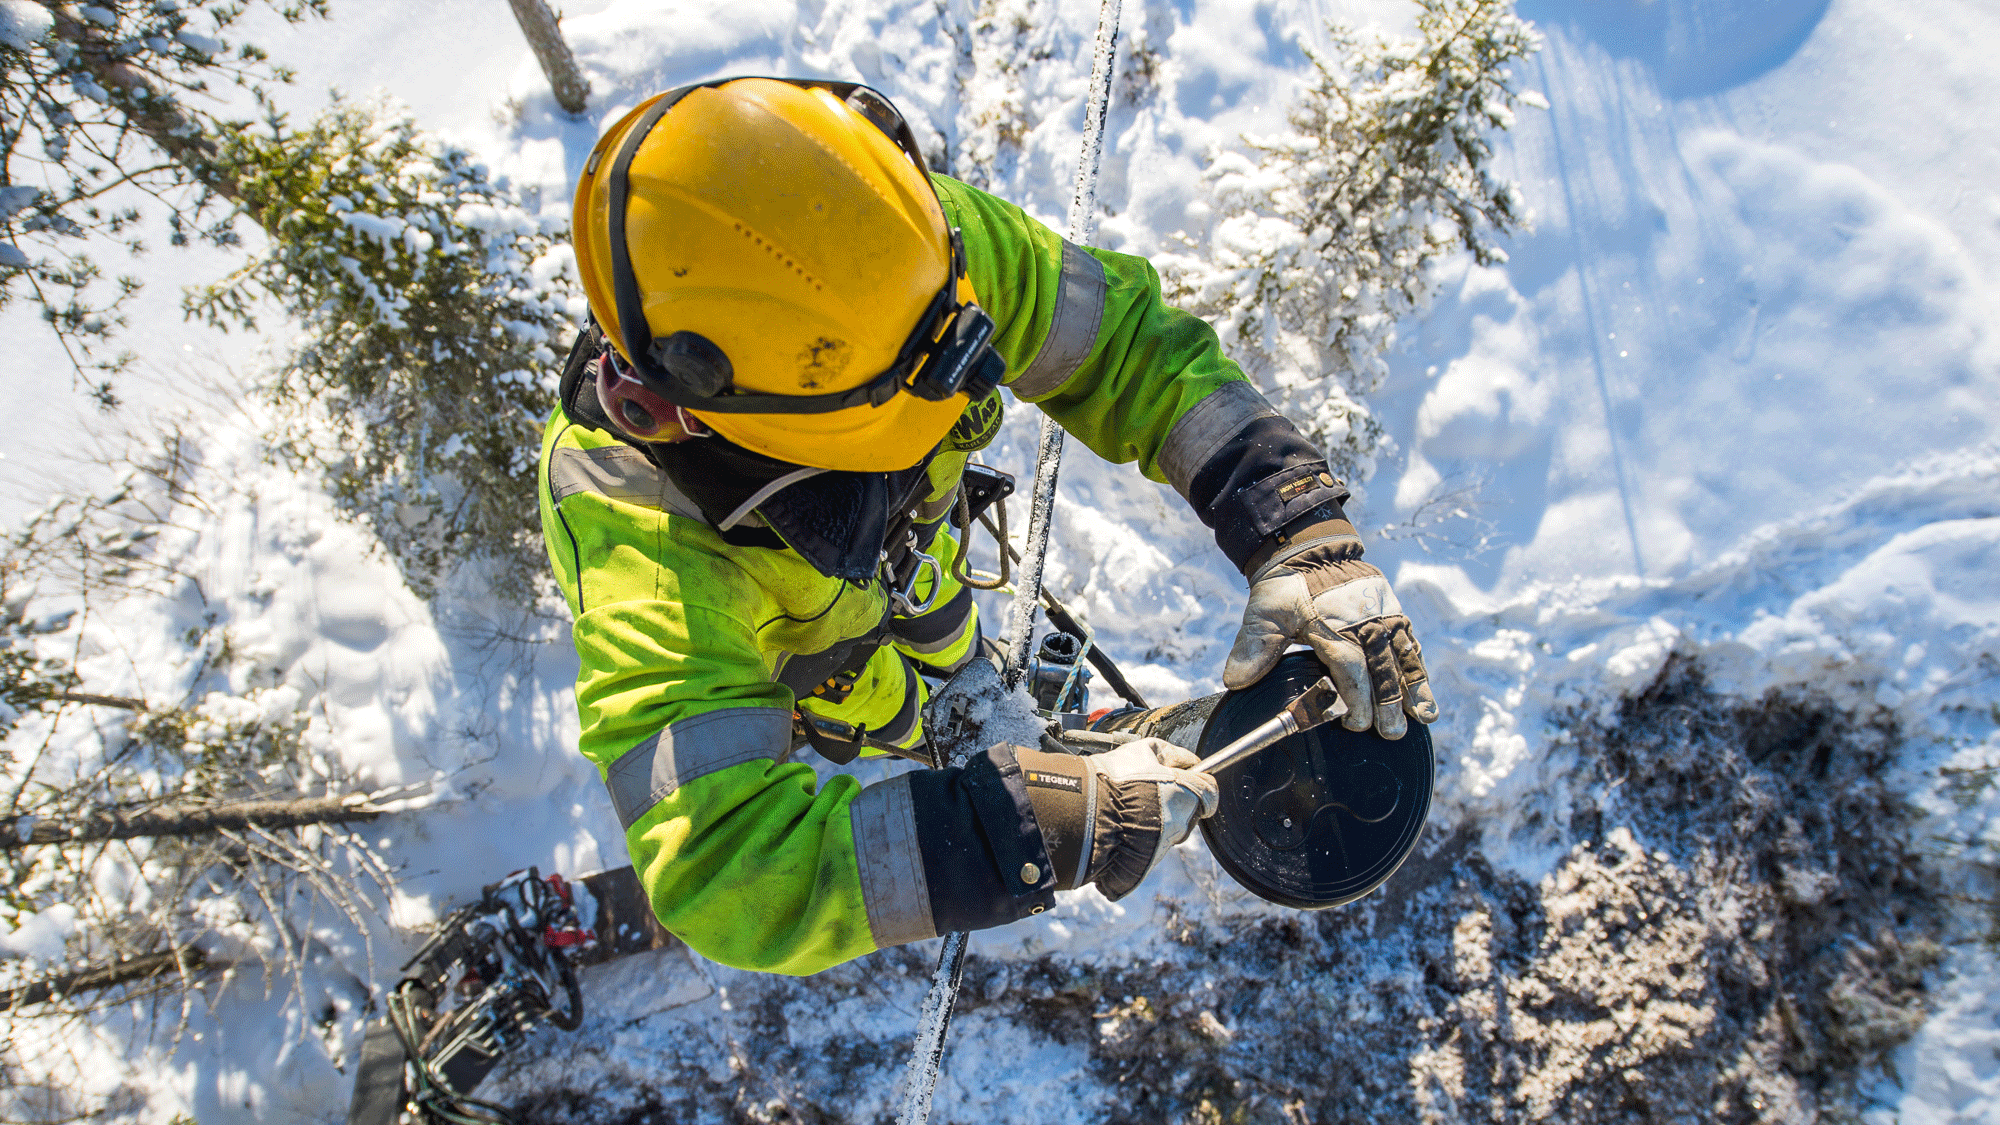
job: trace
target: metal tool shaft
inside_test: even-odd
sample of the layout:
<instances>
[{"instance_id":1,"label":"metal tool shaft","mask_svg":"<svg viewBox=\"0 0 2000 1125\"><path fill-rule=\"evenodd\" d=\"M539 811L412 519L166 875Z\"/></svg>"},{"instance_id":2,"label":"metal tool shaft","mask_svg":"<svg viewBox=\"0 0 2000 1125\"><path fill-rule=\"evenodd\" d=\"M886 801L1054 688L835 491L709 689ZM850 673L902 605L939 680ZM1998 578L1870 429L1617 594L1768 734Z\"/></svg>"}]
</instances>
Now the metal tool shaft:
<instances>
[{"instance_id":1,"label":"metal tool shaft","mask_svg":"<svg viewBox=\"0 0 2000 1125\"><path fill-rule=\"evenodd\" d=\"M1271 719L1202 760L1194 768L1198 771L1213 774L1290 736L1312 728L1327 720L1345 713L1346 709L1328 677L1322 677Z\"/></svg>"}]
</instances>

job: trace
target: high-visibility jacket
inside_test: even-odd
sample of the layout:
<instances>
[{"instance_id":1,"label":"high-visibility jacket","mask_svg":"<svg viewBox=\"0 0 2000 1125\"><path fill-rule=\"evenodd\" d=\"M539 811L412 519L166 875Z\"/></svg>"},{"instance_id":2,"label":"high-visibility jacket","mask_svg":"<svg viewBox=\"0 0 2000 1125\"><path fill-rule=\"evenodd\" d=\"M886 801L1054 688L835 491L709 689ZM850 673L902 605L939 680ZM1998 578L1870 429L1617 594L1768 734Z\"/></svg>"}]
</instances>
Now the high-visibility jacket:
<instances>
[{"instance_id":1,"label":"high-visibility jacket","mask_svg":"<svg viewBox=\"0 0 2000 1125\"><path fill-rule=\"evenodd\" d=\"M819 785L810 767L789 761L795 705L851 721L885 744L914 745L923 689L909 661L948 667L967 658L978 628L969 597L947 578L925 573L913 594L921 601L944 580L929 614L896 617L881 583L830 579L788 546L743 546L709 520L647 453L558 410L547 425L540 462L540 510L548 555L575 620L581 752L603 771L640 879L662 924L709 958L739 967L804 975L893 944L1014 921L1050 905L1055 878L1011 754L1000 747L951 770L915 769L867 788L845 775ZM1280 528L1346 498L1318 452L1268 406L1201 320L1164 304L1156 271L1143 258L1070 244L1014 206L941 175L934 178L948 221L962 230L971 285L998 328L994 339L1016 398L1039 406L1097 454L1170 484L1190 501L1240 567ZM857 673L847 703L811 697L795 671L859 637L886 641ZM968 455L948 448L933 458L917 519L929 525L945 518ZM991 404L972 404L959 432L992 432ZM946 572L958 544L947 526L932 545Z\"/></svg>"}]
</instances>

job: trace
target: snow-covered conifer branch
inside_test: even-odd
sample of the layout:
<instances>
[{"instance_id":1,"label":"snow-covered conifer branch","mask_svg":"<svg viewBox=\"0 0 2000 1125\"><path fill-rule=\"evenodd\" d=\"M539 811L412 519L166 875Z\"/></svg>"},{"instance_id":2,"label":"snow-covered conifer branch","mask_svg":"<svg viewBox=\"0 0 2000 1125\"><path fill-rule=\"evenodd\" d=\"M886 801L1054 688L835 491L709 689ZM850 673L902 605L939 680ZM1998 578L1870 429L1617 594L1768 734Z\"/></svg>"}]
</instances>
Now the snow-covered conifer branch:
<instances>
[{"instance_id":1,"label":"snow-covered conifer branch","mask_svg":"<svg viewBox=\"0 0 2000 1125\"><path fill-rule=\"evenodd\" d=\"M32 300L101 405L118 401L110 378L132 361L129 353L108 354L139 281L125 275L110 279L83 248L90 239L107 239L132 256L143 252L139 204L148 200L163 207L174 245L196 240L234 246L232 186L208 160L223 126L196 101L216 82L256 89L290 78L256 46L227 39L247 5L229 0L100 0L80 6L33 0L0 0L0 308L18 299ZM270 6L288 21L324 14L325 0L271 0Z\"/></svg>"},{"instance_id":2,"label":"snow-covered conifer branch","mask_svg":"<svg viewBox=\"0 0 2000 1125\"><path fill-rule=\"evenodd\" d=\"M552 405L558 349L567 346L578 305L572 254L504 179L495 180L469 153L422 134L408 115L384 103L339 103L304 129L273 113L263 129L241 131L225 141L218 159L239 185L243 205L268 232L271 247L226 281L189 295L190 309L219 325L251 325L254 302L267 295L304 326L289 362L268 388L286 425L275 444L294 463L322 468L346 508L369 519L415 589L428 595L443 576L468 558L497 563L500 578L521 590L541 564L533 511L533 476L541 424Z\"/></svg>"},{"instance_id":3,"label":"snow-covered conifer branch","mask_svg":"<svg viewBox=\"0 0 2000 1125\"><path fill-rule=\"evenodd\" d=\"M1290 114L1290 132L1247 140L1250 151L1219 154L1207 173L1218 216L1206 245L1183 235L1190 252L1162 258L1171 297L1216 324L1228 349L1295 417L1306 418L1345 474L1365 478L1381 433L1364 400L1380 383L1399 319L1421 307L1431 292L1430 269L1443 257L1462 250L1484 265L1506 259L1496 239L1524 221L1517 189L1491 172L1492 134L1512 125L1514 104L1534 97L1515 90L1507 65L1539 49L1539 35L1513 13L1511 0L1419 0L1418 39L1368 38L1335 24L1330 52L1310 52L1313 79Z\"/></svg>"}]
</instances>

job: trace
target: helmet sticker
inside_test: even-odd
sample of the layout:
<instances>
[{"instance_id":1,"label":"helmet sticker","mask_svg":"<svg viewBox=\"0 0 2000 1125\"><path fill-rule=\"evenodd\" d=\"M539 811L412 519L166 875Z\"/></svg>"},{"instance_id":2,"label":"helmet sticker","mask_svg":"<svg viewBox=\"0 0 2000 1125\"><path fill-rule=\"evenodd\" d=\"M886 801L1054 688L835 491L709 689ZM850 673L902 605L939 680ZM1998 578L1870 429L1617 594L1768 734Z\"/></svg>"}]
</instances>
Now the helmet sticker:
<instances>
[{"instance_id":1,"label":"helmet sticker","mask_svg":"<svg viewBox=\"0 0 2000 1125\"><path fill-rule=\"evenodd\" d=\"M996 435L1004 414L1002 396L996 390L968 405L944 441L946 451L971 453L986 448Z\"/></svg>"}]
</instances>

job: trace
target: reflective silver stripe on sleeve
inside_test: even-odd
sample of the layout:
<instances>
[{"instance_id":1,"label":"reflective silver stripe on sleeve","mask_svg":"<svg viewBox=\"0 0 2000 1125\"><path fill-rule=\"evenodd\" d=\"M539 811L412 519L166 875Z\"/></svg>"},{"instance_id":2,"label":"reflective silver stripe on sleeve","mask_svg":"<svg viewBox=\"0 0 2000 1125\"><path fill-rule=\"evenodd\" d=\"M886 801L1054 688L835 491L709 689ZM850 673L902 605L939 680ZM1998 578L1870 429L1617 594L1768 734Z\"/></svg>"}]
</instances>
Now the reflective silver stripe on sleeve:
<instances>
[{"instance_id":1,"label":"reflective silver stripe on sleeve","mask_svg":"<svg viewBox=\"0 0 2000 1125\"><path fill-rule=\"evenodd\" d=\"M850 817L858 870L871 933L879 949L937 936L918 839L908 773L864 788L850 806Z\"/></svg>"},{"instance_id":2,"label":"reflective silver stripe on sleeve","mask_svg":"<svg viewBox=\"0 0 2000 1125\"><path fill-rule=\"evenodd\" d=\"M770 707L742 707L709 712L673 724L624 753L607 769L606 784L622 826L627 830L659 802L684 785L737 764L762 759L776 760L790 745L790 713Z\"/></svg>"},{"instance_id":3,"label":"reflective silver stripe on sleeve","mask_svg":"<svg viewBox=\"0 0 2000 1125\"><path fill-rule=\"evenodd\" d=\"M558 447L551 455L548 472L553 503L560 505L567 497L588 491L617 501L665 511L691 519L707 522L699 507L639 451L628 446L620 445L593 449ZM762 519L752 513L738 520L742 526L764 527Z\"/></svg>"},{"instance_id":4,"label":"reflective silver stripe on sleeve","mask_svg":"<svg viewBox=\"0 0 2000 1125\"><path fill-rule=\"evenodd\" d=\"M1091 354L1102 322L1107 286L1103 264L1067 239L1063 242L1061 279L1056 296L1053 320L1040 350L1022 373L1008 384L1015 394L1026 399L1051 393L1063 385Z\"/></svg>"},{"instance_id":5,"label":"reflective silver stripe on sleeve","mask_svg":"<svg viewBox=\"0 0 2000 1125\"><path fill-rule=\"evenodd\" d=\"M1176 421L1162 445L1158 461L1160 469L1179 494L1186 498L1195 477L1221 447L1253 421L1279 414L1250 382L1238 380L1225 384L1198 402Z\"/></svg>"}]
</instances>

